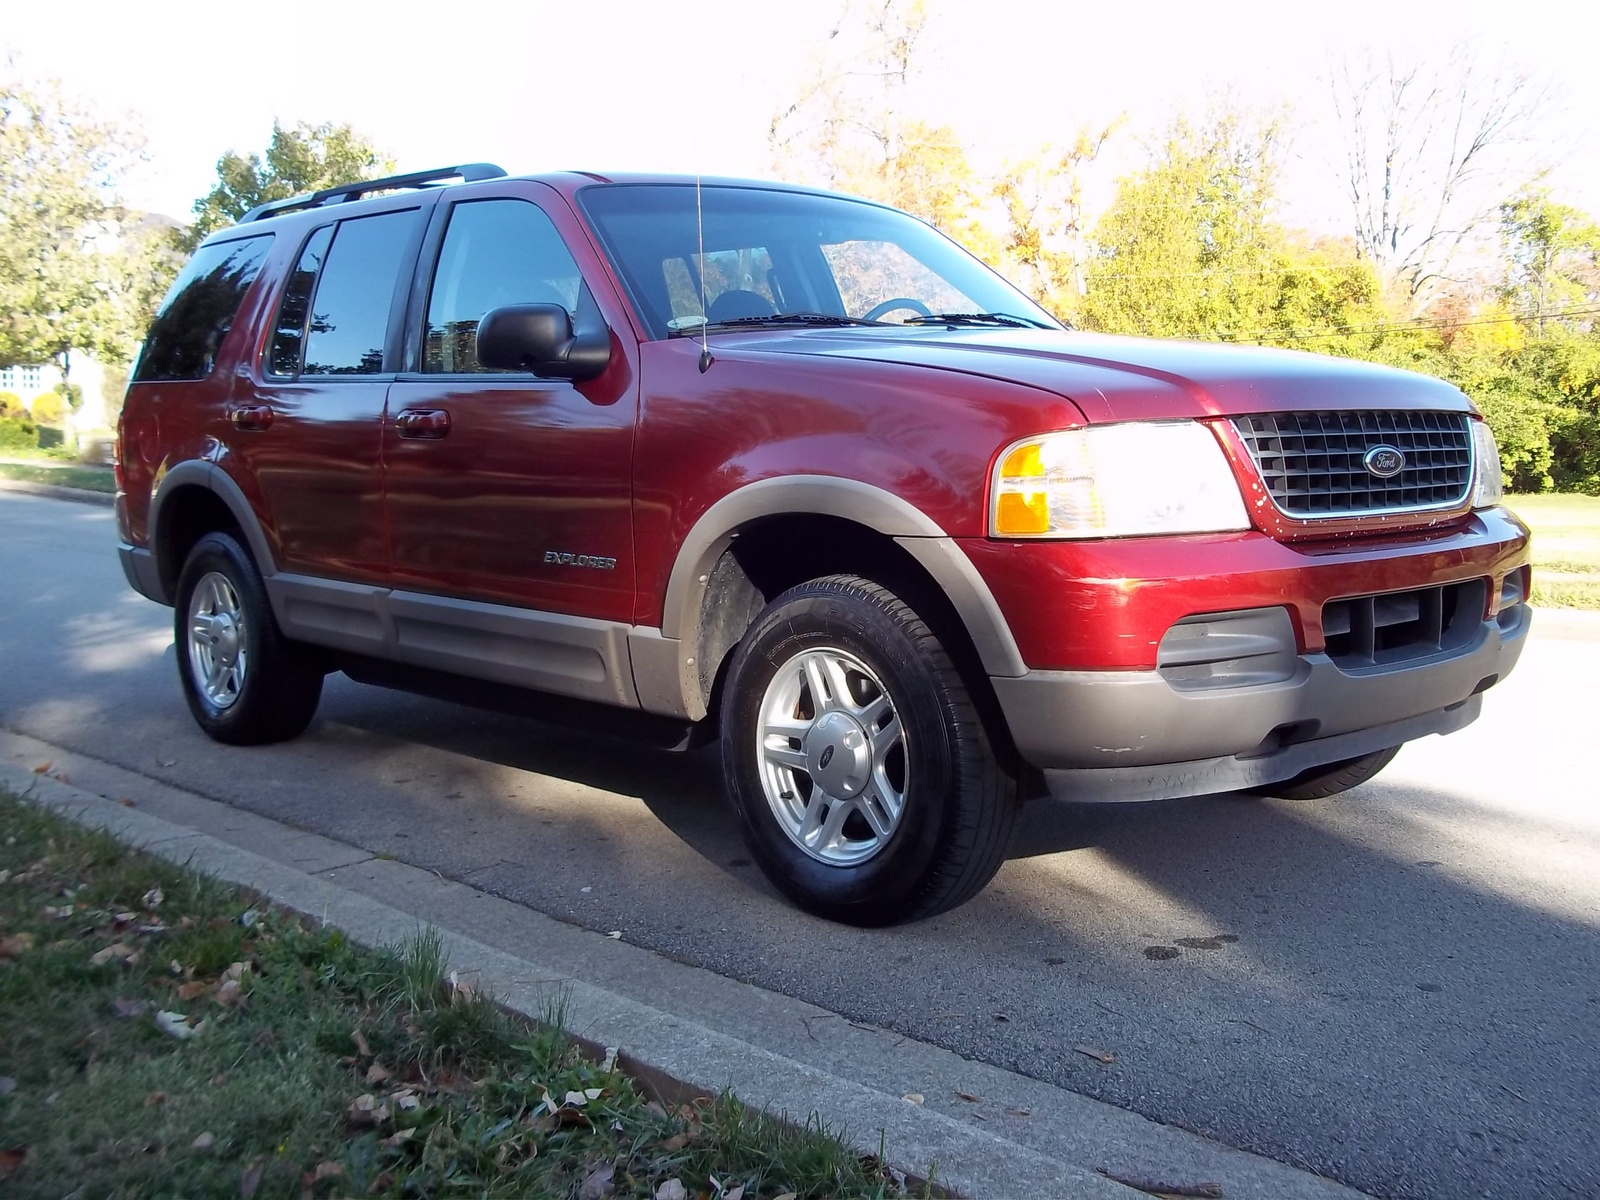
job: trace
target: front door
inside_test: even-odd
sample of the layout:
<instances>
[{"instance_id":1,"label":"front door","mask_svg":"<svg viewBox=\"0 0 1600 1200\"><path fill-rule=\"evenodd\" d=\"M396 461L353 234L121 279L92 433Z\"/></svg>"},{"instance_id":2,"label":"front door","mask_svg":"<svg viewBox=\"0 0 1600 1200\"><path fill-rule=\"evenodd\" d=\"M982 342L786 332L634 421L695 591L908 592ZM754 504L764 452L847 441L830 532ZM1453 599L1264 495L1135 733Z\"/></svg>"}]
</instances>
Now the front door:
<instances>
[{"instance_id":1,"label":"front door","mask_svg":"<svg viewBox=\"0 0 1600 1200\"><path fill-rule=\"evenodd\" d=\"M390 390L383 440L394 587L621 623L632 619L634 575L631 511L631 469L637 393L632 372L616 361L601 377L579 384L481 368L475 356L477 323L489 309L516 303L559 303L584 320L597 310L590 289L550 214L523 194L458 199L438 214L429 245L437 245L413 372L400 376Z\"/></svg>"}]
</instances>

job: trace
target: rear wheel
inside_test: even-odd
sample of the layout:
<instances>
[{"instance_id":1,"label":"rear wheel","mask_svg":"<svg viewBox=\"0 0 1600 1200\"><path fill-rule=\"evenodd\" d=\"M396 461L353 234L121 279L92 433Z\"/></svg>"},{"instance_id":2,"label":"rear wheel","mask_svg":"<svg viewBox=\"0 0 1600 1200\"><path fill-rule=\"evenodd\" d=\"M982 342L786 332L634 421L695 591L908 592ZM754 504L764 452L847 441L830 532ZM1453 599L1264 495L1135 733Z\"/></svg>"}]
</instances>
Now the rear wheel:
<instances>
[{"instance_id":1,"label":"rear wheel","mask_svg":"<svg viewBox=\"0 0 1600 1200\"><path fill-rule=\"evenodd\" d=\"M730 663L721 713L723 757L728 787L751 851L776 886L801 906L821 916L860 925L882 925L925 917L962 903L985 885L1002 864L1017 805L1015 783L998 762L964 682L940 641L910 607L890 591L861 577L833 576L798 586L775 599L751 625Z\"/></svg>"},{"instance_id":2,"label":"rear wheel","mask_svg":"<svg viewBox=\"0 0 1600 1200\"><path fill-rule=\"evenodd\" d=\"M1370 780L1393 760L1401 748L1397 746L1367 755L1311 769L1284 781L1251 789L1251 794L1291 800L1307 800L1320 799L1347 791Z\"/></svg>"},{"instance_id":3,"label":"rear wheel","mask_svg":"<svg viewBox=\"0 0 1600 1200\"><path fill-rule=\"evenodd\" d=\"M193 547L180 576L175 606L175 640L180 678L191 713L204 731L217 741L233 744L262 744L294 738L309 725L320 698L323 674L311 651L283 636L270 609L260 575L247 553L232 536L215 532L203 536Z\"/></svg>"}]
</instances>

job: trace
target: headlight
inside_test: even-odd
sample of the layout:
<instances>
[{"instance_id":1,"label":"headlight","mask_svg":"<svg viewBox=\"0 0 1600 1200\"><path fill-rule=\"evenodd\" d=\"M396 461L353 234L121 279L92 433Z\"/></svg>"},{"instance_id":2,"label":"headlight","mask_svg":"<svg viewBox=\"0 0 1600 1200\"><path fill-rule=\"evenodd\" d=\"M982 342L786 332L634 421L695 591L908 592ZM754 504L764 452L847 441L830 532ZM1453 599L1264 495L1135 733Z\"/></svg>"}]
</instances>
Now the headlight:
<instances>
[{"instance_id":1,"label":"headlight","mask_svg":"<svg viewBox=\"0 0 1600 1200\"><path fill-rule=\"evenodd\" d=\"M1052 433L1013 444L1000 457L991 486L990 534L1000 538L1090 538L1244 530L1251 527L1238 485L1216 437L1206 426L1190 421L1113 424Z\"/></svg>"},{"instance_id":2,"label":"headlight","mask_svg":"<svg viewBox=\"0 0 1600 1200\"><path fill-rule=\"evenodd\" d=\"M1472 503L1474 510L1498 506L1503 499L1502 465L1495 436L1485 421L1474 419L1471 423L1473 433L1475 470Z\"/></svg>"}]
</instances>

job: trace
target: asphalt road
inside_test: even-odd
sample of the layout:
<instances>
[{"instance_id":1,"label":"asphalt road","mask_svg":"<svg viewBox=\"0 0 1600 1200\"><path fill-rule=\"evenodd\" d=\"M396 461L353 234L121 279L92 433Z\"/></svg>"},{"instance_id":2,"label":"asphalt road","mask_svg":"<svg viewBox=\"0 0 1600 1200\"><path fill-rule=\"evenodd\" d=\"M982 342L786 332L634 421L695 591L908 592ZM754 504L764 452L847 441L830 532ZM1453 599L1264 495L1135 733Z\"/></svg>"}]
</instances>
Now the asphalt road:
<instances>
[{"instance_id":1,"label":"asphalt road","mask_svg":"<svg viewBox=\"0 0 1600 1200\"><path fill-rule=\"evenodd\" d=\"M168 612L134 595L120 577L108 509L0 493L0 725L423 867L626 940L1336 1178L1381 1197L1600 1196L1600 793L1594 767L1600 641L1536 631L1515 677L1488 694L1483 720L1459 734L1409 746L1378 782L1311 805L1228 797L1103 808L1040 802L1027 809L1009 861L985 893L959 911L915 926L869 932L828 925L787 907L753 868L724 805L714 755L669 755L330 678L317 722L297 743L249 751L214 746L193 726L176 685ZM1113 1053L1111 1066L1073 1050L1083 1044Z\"/></svg>"}]
</instances>

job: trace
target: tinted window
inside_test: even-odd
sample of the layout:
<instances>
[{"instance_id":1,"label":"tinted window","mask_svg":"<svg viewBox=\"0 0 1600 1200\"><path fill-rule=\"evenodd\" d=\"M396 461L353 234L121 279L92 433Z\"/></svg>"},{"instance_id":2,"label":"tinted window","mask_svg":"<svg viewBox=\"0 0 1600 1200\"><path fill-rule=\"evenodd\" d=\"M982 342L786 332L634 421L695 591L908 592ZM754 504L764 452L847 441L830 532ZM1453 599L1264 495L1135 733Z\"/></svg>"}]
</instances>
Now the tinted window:
<instances>
[{"instance_id":1,"label":"tinted window","mask_svg":"<svg viewBox=\"0 0 1600 1200\"><path fill-rule=\"evenodd\" d=\"M305 341L303 375L382 373L383 353L395 289L416 209L343 221L338 225L315 287Z\"/></svg>"},{"instance_id":2,"label":"tinted window","mask_svg":"<svg viewBox=\"0 0 1600 1200\"><path fill-rule=\"evenodd\" d=\"M150 328L134 376L135 381L197 380L206 377L215 365L216 356L244 297L257 276L272 241L271 234L203 246L196 252L169 290Z\"/></svg>"},{"instance_id":3,"label":"tinted window","mask_svg":"<svg viewBox=\"0 0 1600 1200\"><path fill-rule=\"evenodd\" d=\"M453 208L435 274L428 309L422 371L440 373L483 371L476 358L477 323L492 308L521 303L554 303L576 315L582 286L578 268L548 216L532 203L510 199L463 202Z\"/></svg>"},{"instance_id":4,"label":"tinted window","mask_svg":"<svg viewBox=\"0 0 1600 1200\"><path fill-rule=\"evenodd\" d=\"M292 376L298 373L315 284L333 234L333 226L328 226L315 232L309 240L285 288L268 357L268 372L275 375Z\"/></svg>"}]
</instances>

